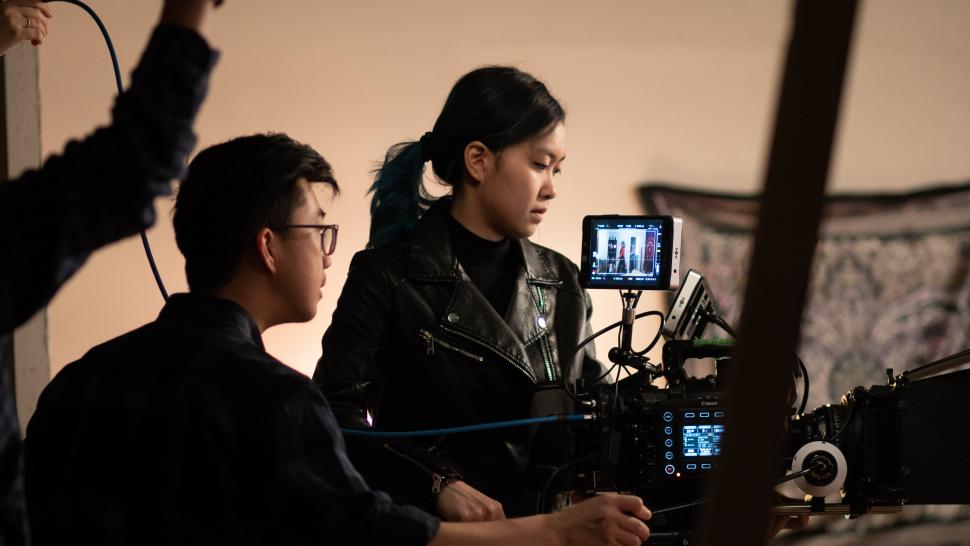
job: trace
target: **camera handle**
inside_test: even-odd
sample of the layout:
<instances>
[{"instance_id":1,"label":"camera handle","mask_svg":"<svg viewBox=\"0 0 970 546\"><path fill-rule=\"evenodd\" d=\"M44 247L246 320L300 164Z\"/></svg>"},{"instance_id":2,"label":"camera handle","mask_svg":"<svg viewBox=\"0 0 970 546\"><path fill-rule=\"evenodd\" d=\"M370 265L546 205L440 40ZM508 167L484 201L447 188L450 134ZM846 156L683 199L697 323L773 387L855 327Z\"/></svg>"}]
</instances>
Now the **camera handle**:
<instances>
[{"instance_id":1,"label":"camera handle","mask_svg":"<svg viewBox=\"0 0 970 546\"><path fill-rule=\"evenodd\" d=\"M622 300L622 318L620 326L620 345L609 350L608 357L611 362L622 367L630 367L654 376L660 373L657 367L649 363L649 358L645 356L646 351L638 352L632 348L632 338L634 325L636 318L636 307L643 291L626 290L620 292Z\"/></svg>"}]
</instances>

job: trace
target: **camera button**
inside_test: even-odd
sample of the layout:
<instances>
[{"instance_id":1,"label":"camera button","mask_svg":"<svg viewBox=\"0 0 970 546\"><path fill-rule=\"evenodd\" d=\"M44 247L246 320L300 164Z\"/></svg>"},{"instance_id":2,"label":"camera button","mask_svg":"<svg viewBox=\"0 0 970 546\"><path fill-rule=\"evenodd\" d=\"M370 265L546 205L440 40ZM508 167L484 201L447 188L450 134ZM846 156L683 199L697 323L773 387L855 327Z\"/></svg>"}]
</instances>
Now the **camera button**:
<instances>
[{"instance_id":1,"label":"camera button","mask_svg":"<svg viewBox=\"0 0 970 546\"><path fill-rule=\"evenodd\" d=\"M665 470L666 474L671 475L673 475L675 471L675 467L672 465L667 465L664 470Z\"/></svg>"}]
</instances>

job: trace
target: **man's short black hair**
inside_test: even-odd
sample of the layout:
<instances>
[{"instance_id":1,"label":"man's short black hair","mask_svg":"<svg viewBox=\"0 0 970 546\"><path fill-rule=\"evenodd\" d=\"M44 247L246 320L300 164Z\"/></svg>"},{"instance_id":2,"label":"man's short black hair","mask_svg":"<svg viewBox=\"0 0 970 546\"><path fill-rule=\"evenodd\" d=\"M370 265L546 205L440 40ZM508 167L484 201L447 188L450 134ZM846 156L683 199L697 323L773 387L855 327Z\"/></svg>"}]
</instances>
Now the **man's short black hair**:
<instances>
[{"instance_id":1,"label":"man's short black hair","mask_svg":"<svg viewBox=\"0 0 970 546\"><path fill-rule=\"evenodd\" d=\"M186 274L190 290L200 292L210 292L224 286L234 274L245 247L253 241L259 231L266 227L279 227L289 223L293 211L304 203L304 196L298 183L301 178L313 183L326 183L336 192L338 188L329 163L311 147L300 143L283 134L259 134L237 138L205 149L190 163L187 176L179 187L173 219L177 245L186 260Z\"/></svg>"}]
</instances>

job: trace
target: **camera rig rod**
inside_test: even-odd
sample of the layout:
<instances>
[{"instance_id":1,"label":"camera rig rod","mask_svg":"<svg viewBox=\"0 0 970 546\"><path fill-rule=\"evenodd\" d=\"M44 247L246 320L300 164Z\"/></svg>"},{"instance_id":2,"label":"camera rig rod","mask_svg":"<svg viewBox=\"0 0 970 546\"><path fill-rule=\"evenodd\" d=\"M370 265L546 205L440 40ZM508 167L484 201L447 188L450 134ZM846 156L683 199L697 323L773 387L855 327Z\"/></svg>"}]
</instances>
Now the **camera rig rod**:
<instances>
[{"instance_id":1,"label":"camera rig rod","mask_svg":"<svg viewBox=\"0 0 970 546\"><path fill-rule=\"evenodd\" d=\"M644 371L650 374L655 375L659 373L657 368L649 363L649 359L644 356L652 344L644 351L637 352L632 347L632 339L634 324L637 317L636 312L636 307L643 291L626 290L620 292L623 305L622 314L622 319L620 323L620 341L619 346L615 347L609 351L608 356L610 361L622 367L631 367L639 371Z\"/></svg>"},{"instance_id":2,"label":"camera rig rod","mask_svg":"<svg viewBox=\"0 0 970 546\"><path fill-rule=\"evenodd\" d=\"M912 370L904 372L896 378L896 382L916 381L940 373L947 371L966 364L970 363L970 348L955 354L930 363Z\"/></svg>"},{"instance_id":3,"label":"camera rig rod","mask_svg":"<svg viewBox=\"0 0 970 546\"><path fill-rule=\"evenodd\" d=\"M635 319L635 315L636 307L642 292L638 290L634 295L633 291L621 292L621 297L623 301L622 320L621 330L622 334L622 339L620 348L625 351L633 352L632 347L632 336Z\"/></svg>"}]
</instances>

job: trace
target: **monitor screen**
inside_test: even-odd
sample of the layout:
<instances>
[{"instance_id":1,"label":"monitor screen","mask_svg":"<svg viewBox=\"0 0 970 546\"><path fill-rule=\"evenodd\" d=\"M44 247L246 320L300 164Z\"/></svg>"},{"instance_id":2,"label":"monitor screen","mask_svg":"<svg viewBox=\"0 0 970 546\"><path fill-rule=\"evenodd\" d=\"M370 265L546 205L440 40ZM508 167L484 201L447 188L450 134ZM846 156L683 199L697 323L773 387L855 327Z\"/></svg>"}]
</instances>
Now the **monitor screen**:
<instances>
[{"instance_id":1,"label":"monitor screen","mask_svg":"<svg viewBox=\"0 0 970 546\"><path fill-rule=\"evenodd\" d=\"M600 288L614 287L619 288L660 288L665 278L663 260L666 250L664 246L665 222L663 217L625 217L615 218L604 217L593 219L590 223L588 264L584 264L588 268L590 286Z\"/></svg>"}]
</instances>

